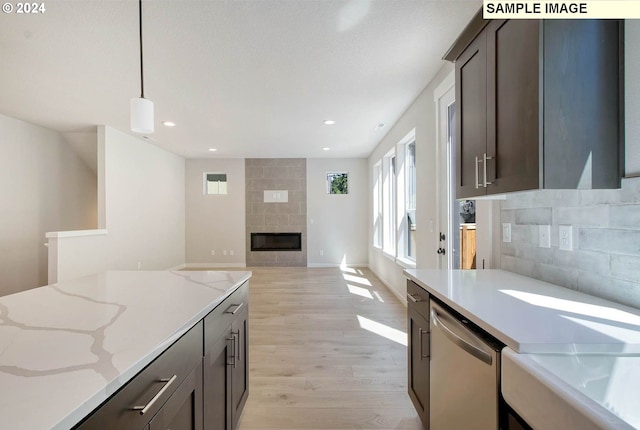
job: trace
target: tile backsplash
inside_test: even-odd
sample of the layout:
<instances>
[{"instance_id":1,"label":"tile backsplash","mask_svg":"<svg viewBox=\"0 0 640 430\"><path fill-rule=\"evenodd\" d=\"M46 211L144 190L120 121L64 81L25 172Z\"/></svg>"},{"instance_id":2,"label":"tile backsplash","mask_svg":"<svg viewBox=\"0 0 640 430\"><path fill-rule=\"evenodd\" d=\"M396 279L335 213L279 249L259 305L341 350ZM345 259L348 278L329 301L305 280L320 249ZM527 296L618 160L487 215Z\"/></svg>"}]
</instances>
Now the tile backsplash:
<instances>
[{"instance_id":1,"label":"tile backsplash","mask_svg":"<svg viewBox=\"0 0 640 430\"><path fill-rule=\"evenodd\" d=\"M506 243L501 240L501 269L545 281L635 307L640 309L640 178L623 179L621 190L545 190L511 194L501 204L501 223L511 223L511 243ZM573 251L559 250L559 225L571 225L573 229ZM539 225L551 225L551 248L539 247Z\"/></svg>"}]
</instances>

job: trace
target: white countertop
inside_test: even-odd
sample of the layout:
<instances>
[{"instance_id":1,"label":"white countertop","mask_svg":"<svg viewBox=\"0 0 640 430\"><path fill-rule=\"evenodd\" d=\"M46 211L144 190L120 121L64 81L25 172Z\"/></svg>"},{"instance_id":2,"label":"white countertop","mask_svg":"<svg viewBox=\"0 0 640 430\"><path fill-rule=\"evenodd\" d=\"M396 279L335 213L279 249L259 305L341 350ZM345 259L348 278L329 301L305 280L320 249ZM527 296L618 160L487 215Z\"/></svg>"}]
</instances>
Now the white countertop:
<instances>
[{"instance_id":1,"label":"white countertop","mask_svg":"<svg viewBox=\"0 0 640 430\"><path fill-rule=\"evenodd\" d=\"M145 271L113 271L34 289L0 298L0 428L13 430L68 429L85 417L199 321L250 277L251 272Z\"/></svg>"},{"instance_id":2,"label":"white countertop","mask_svg":"<svg viewBox=\"0 0 640 430\"><path fill-rule=\"evenodd\" d=\"M591 355L518 354L505 347L502 354L502 394L511 407L534 428L554 428L588 430L605 429L627 430L640 427L640 413L638 395L640 384L640 357L624 357Z\"/></svg>"},{"instance_id":3,"label":"white countertop","mask_svg":"<svg viewBox=\"0 0 640 430\"><path fill-rule=\"evenodd\" d=\"M433 295L469 319L515 351L521 353L595 353L621 355L640 354L640 310L611 302L575 291L501 270L454 270L448 271L436 270L406 269L405 274Z\"/></svg>"}]
</instances>

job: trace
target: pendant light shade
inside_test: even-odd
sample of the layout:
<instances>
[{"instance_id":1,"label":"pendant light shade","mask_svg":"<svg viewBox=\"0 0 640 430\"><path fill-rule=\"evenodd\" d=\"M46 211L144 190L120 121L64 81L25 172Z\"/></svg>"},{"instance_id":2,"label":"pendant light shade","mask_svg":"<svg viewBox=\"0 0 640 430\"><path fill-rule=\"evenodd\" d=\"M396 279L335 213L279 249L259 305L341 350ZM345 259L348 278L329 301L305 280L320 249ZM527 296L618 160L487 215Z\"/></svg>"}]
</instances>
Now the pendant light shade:
<instances>
[{"instance_id":1,"label":"pendant light shade","mask_svg":"<svg viewBox=\"0 0 640 430\"><path fill-rule=\"evenodd\" d=\"M152 101L141 97L139 98L132 98L130 107L131 111L131 130L136 133L145 134L150 134L154 132L154 105Z\"/></svg>"},{"instance_id":2,"label":"pendant light shade","mask_svg":"<svg viewBox=\"0 0 640 430\"><path fill-rule=\"evenodd\" d=\"M154 105L152 101L145 98L144 95L144 78L143 55L142 24L142 0L139 0L139 33L140 55L140 68L141 90L141 94L139 98L132 98L130 103L131 121L131 130L136 133L145 134L150 134L154 132Z\"/></svg>"}]
</instances>

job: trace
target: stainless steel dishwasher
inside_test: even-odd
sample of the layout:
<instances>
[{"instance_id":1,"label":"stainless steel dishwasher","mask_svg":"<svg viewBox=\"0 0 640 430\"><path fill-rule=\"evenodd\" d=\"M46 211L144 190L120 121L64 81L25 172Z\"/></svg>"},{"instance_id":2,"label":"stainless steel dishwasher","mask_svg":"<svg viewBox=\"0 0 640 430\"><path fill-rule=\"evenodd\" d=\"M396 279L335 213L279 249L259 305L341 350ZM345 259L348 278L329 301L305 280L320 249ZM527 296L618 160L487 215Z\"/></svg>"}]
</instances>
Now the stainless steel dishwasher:
<instances>
[{"instance_id":1,"label":"stainless steel dishwasher","mask_svg":"<svg viewBox=\"0 0 640 430\"><path fill-rule=\"evenodd\" d=\"M500 351L502 346L494 339L482 334L463 318L454 315L432 300L430 306L431 332L430 397L430 430L495 430L499 429Z\"/></svg>"}]
</instances>

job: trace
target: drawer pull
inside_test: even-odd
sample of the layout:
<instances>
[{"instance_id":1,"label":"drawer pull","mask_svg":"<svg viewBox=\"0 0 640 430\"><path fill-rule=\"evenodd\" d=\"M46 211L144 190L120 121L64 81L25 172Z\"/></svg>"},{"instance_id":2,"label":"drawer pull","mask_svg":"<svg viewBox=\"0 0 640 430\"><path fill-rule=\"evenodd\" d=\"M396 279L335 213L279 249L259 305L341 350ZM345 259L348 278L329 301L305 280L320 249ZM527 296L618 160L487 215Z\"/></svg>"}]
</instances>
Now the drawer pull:
<instances>
[{"instance_id":1,"label":"drawer pull","mask_svg":"<svg viewBox=\"0 0 640 430\"><path fill-rule=\"evenodd\" d=\"M230 337L226 338L227 341L231 341L231 361L227 360L227 365L233 366L233 368L237 368L236 349L236 336L234 332L232 332Z\"/></svg>"},{"instance_id":2,"label":"drawer pull","mask_svg":"<svg viewBox=\"0 0 640 430\"><path fill-rule=\"evenodd\" d=\"M407 296L411 302L415 303L424 301L421 297L410 294L407 294Z\"/></svg>"},{"instance_id":3,"label":"drawer pull","mask_svg":"<svg viewBox=\"0 0 640 430\"><path fill-rule=\"evenodd\" d=\"M132 409L135 411L139 411L140 415L144 415L164 393L169 387L177 379L177 375L174 374L171 378L168 379L164 378L159 380L159 382L163 382L166 384L162 388L146 405L142 406L134 406Z\"/></svg>"},{"instance_id":4,"label":"drawer pull","mask_svg":"<svg viewBox=\"0 0 640 430\"><path fill-rule=\"evenodd\" d=\"M243 302L239 304L234 304L229 306L225 311L224 313L233 315L237 313L244 305L244 302Z\"/></svg>"}]
</instances>

